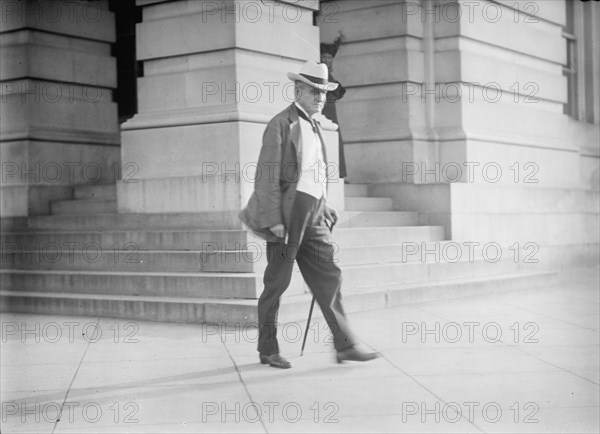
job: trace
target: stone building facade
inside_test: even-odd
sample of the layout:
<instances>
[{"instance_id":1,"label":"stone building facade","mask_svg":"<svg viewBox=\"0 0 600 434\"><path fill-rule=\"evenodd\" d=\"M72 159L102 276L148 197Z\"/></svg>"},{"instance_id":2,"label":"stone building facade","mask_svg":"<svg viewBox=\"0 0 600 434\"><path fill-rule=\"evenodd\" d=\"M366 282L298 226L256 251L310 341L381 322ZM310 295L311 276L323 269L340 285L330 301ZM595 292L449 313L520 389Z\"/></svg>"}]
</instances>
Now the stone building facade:
<instances>
[{"instance_id":1,"label":"stone building facade","mask_svg":"<svg viewBox=\"0 0 600 434\"><path fill-rule=\"evenodd\" d=\"M505 251L537 257L540 268L553 269L598 264L598 227L600 130L600 3L579 1L326 0L137 0L133 2L89 1L2 0L0 31L1 62L0 147L2 159L1 209L4 230L24 229L35 217L86 212L149 216L190 213L208 218L196 221L198 228L209 227L209 213L234 213L245 204L251 191L254 168L266 122L291 101L292 91L285 72L297 70L306 59L319 60L319 42L331 42L342 33L345 37L334 61L336 78L348 89L337 110L344 137L349 184L330 182L330 197L334 206L347 210L348 190L359 184L369 196L389 198L393 211L418 211L418 224L444 227L446 239L499 244ZM330 162L337 162L337 134L332 123L327 132ZM104 190L84 189L107 185L114 189L100 205L83 201Z\"/></svg>"}]
</instances>

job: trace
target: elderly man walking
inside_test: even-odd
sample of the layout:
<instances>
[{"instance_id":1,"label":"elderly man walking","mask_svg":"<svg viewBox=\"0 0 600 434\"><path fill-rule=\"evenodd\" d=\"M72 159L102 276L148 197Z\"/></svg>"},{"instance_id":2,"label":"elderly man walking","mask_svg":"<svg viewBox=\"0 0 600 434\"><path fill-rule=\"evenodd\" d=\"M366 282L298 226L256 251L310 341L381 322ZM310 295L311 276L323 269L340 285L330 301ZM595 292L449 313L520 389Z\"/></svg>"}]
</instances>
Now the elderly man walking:
<instances>
[{"instance_id":1,"label":"elderly man walking","mask_svg":"<svg viewBox=\"0 0 600 434\"><path fill-rule=\"evenodd\" d=\"M327 205L327 159L320 124L314 117L322 111L326 98L326 92L335 90L337 84L328 82L327 65L307 61L298 73L288 73L288 79L295 81L295 102L272 119L265 130L255 178L255 189L246 208L240 214L240 219L252 230L267 241L267 265L264 275L264 289L258 301L259 338L258 347L260 362L278 368L287 369L292 365L280 355L277 339L277 318L281 297L290 283L295 260L303 277L314 296L332 333L338 363L348 360L367 361L380 357L378 353L362 352L356 348L341 302L341 271L334 261L334 251L326 221L334 225L338 218L337 212Z\"/></svg>"}]
</instances>

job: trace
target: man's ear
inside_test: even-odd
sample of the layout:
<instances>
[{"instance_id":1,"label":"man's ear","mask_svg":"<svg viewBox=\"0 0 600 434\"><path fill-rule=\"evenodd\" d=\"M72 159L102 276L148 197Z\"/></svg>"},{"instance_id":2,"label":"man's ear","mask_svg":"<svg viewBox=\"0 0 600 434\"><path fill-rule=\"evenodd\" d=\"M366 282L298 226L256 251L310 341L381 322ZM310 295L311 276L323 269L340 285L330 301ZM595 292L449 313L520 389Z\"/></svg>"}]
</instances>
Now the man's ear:
<instances>
[{"instance_id":1,"label":"man's ear","mask_svg":"<svg viewBox=\"0 0 600 434\"><path fill-rule=\"evenodd\" d=\"M297 98L298 100L301 96L303 91L304 91L303 85L304 84L299 81L295 83L295 89L294 87L295 93L296 100Z\"/></svg>"}]
</instances>

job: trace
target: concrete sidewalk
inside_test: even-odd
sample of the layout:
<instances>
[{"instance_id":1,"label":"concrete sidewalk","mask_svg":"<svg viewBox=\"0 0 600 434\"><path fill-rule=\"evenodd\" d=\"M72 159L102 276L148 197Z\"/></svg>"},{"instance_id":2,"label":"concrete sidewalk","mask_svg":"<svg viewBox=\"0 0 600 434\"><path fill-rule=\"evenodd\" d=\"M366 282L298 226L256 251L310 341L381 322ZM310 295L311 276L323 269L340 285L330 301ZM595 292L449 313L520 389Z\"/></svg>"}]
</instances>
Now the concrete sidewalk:
<instances>
[{"instance_id":1,"label":"concrete sidewalk","mask_svg":"<svg viewBox=\"0 0 600 434\"><path fill-rule=\"evenodd\" d=\"M304 324L288 324L280 330L281 351L294 364L292 370L279 370L259 364L256 349L256 329L243 323L236 329L216 326L135 322L114 319L2 314L1 384L2 432L68 433L127 432L145 433L168 432L599 432L599 312L598 269L561 275L561 285L541 290L476 297L420 304L350 315L351 322L364 348L380 351L385 357L369 363L336 364L325 324L316 321L311 328L304 357L299 356Z\"/></svg>"}]
</instances>

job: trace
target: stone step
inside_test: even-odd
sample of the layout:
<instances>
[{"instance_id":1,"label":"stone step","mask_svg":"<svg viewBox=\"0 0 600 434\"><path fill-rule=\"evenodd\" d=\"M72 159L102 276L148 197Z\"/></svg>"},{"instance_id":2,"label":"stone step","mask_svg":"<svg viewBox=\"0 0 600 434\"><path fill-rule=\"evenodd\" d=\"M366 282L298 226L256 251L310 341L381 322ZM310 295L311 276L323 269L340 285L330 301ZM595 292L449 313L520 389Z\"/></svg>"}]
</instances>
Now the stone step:
<instances>
[{"instance_id":1,"label":"stone step","mask_svg":"<svg viewBox=\"0 0 600 434\"><path fill-rule=\"evenodd\" d=\"M253 272L262 273L267 264L266 243L254 243L251 249L239 250L141 250L132 248L120 249L106 249L90 248L86 250L76 249L51 249L32 251L2 251L1 265L2 269L99 271L172 272L189 272L193 273L206 272L244 273ZM469 250L467 246L451 241L436 241L427 243L409 243L397 245L365 245L352 246L341 249L335 244L335 259L340 266L361 265L372 265L392 263L450 263L483 259L491 263L494 258L483 257L480 249ZM504 249L500 258L513 258L515 252Z\"/></svg>"},{"instance_id":2,"label":"stone step","mask_svg":"<svg viewBox=\"0 0 600 434\"><path fill-rule=\"evenodd\" d=\"M240 230L137 230L108 231L73 231L13 232L4 234L2 244L4 251L8 251L12 248L19 250L52 250L56 248L63 250L69 250L73 248L86 250L95 249L109 250L113 249L124 250L128 249L159 250L207 250L215 247L228 250L239 249L252 240L246 231Z\"/></svg>"},{"instance_id":3,"label":"stone step","mask_svg":"<svg viewBox=\"0 0 600 434\"><path fill-rule=\"evenodd\" d=\"M510 273L518 271L518 265L508 259L498 262L492 263L479 259L472 262L465 261L456 263L425 263L417 262L377 264L346 266L343 268L344 288L345 293L353 293L376 290L377 288L398 285L431 282L446 280L491 276L504 273Z\"/></svg>"},{"instance_id":4,"label":"stone step","mask_svg":"<svg viewBox=\"0 0 600 434\"><path fill-rule=\"evenodd\" d=\"M382 227L405 226L415 226L419 225L419 214L416 212L402 211L341 211L339 219L336 228L353 227Z\"/></svg>"},{"instance_id":5,"label":"stone step","mask_svg":"<svg viewBox=\"0 0 600 434\"><path fill-rule=\"evenodd\" d=\"M393 211L393 201L391 198L381 197L345 197L345 209L349 211Z\"/></svg>"},{"instance_id":6,"label":"stone step","mask_svg":"<svg viewBox=\"0 0 600 434\"><path fill-rule=\"evenodd\" d=\"M415 264L420 263L437 267L433 271L428 269L427 274L420 277L425 280L445 269L454 265L457 270L469 263L485 262L491 264L488 271L491 275L507 269L506 264L502 263L495 265L497 261L506 261L512 264L523 263L523 257L515 259L515 252L506 247L499 252L494 251L484 253L481 248L471 248L465 245L460 246L454 241L435 241L426 243L409 243L402 245L351 246L341 249L336 245L335 252L335 261L344 270L351 266L379 266L389 264ZM267 263L267 256L264 245L256 245L256 249L243 251L216 251L204 254L201 258L203 270L213 272L248 272L263 273ZM377 282L377 276L373 276L373 283Z\"/></svg>"},{"instance_id":7,"label":"stone step","mask_svg":"<svg viewBox=\"0 0 600 434\"><path fill-rule=\"evenodd\" d=\"M118 249L59 250L33 251L10 253L3 252L1 269L52 270L103 271L164 272L187 272L191 273L210 272L234 272L246 273L255 271L256 262L266 262L259 256L265 254L262 246L255 250L210 252L199 250L160 250Z\"/></svg>"},{"instance_id":8,"label":"stone step","mask_svg":"<svg viewBox=\"0 0 600 434\"><path fill-rule=\"evenodd\" d=\"M10 218L2 219L2 231L7 232L31 230L36 231L82 231L88 229L96 230L161 229L193 229L202 228L208 230L219 229L223 230L242 229L242 225L237 216L238 212L230 211L221 212L182 213L124 214L94 214L37 216L26 218Z\"/></svg>"},{"instance_id":9,"label":"stone step","mask_svg":"<svg viewBox=\"0 0 600 434\"><path fill-rule=\"evenodd\" d=\"M344 184L344 194L346 198L351 197L368 197L368 184Z\"/></svg>"},{"instance_id":10,"label":"stone step","mask_svg":"<svg viewBox=\"0 0 600 434\"><path fill-rule=\"evenodd\" d=\"M343 297L344 308L346 312L361 312L418 303L504 292L529 290L539 288L545 288L558 284L557 272L551 271L542 272L524 272L508 273L490 277L480 277L388 286L375 288L361 292L349 293L344 292ZM298 321L305 326L311 298L310 294L283 298L278 318L281 323ZM248 310L244 314L256 322L256 314ZM242 322L242 318L235 311L232 315L235 320L230 322ZM315 309L313 318L318 319L323 318L319 309Z\"/></svg>"},{"instance_id":11,"label":"stone step","mask_svg":"<svg viewBox=\"0 0 600 434\"><path fill-rule=\"evenodd\" d=\"M335 243L339 245L340 249L352 246L369 245L381 245L385 244L396 245L408 242L418 242L416 243L435 241L440 241L445 240L445 230L443 226L405 226L401 227L377 227L355 228L335 228L331 236L331 240Z\"/></svg>"},{"instance_id":12,"label":"stone step","mask_svg":"<svg viewBox=\"0 0 600 434\"><path fill-rule=\"evenodd\" d=\"M74 185L74 198L80 200L88 199L99 200L108 200L117 201L116 184L99 184L95 185L91 184L85 184L81 185Z\"/></svg>"},{"instance_id":13,"label":"stone step","mask_svg":"<svg viewBox=\"0 0 600 434\"><path fill-rule=\"evenodd\" d=\"M74 186L74 199L88 199L111 200L117 200L116 184L83 184ZM344 184L344 193L346 197L368 197L368 184Z\"/></svg>"},{"instance_id":14,"label":"stone step","mask_svg":"<svg viewBox=\"0 0 600 434\"><path fill-rule=\"evenodd\" d=\"M257 322L256 300L230 300L208 299L196 297L156 297L94 294L52 293L37 291L17 291L1 290L0 295L0 311L41 314L108 317L132 320L141 320L171 322L204 323L208 322L226 325L253 326ZM491 278L462 279L432 283L433 282L380 288L362 293L344 294L344 309L349 313L444 299L553 286L558 282L556 273L552 272L506 274ZM282 323L297 321L304 327L312 296L307 295L283 297L278 320ZM321 318L320 309L314 309L314 319Z\"/></svg>"},{"instance_id":15,"label":"stone step","mask_svg":"<svg viewBox=\"0 0 600 434\"><path fill-rule=\"evenodd\" d=\"M88 229L96 231L101 230L184 229L221 229L225 230L242 229L242 225L237 217L238 211L225 211L221 212L158 214L81 214L40 216L25 218L7 218L2 220L2 229L4 233L9 232L30 230L35 231L82 231ZM419 218L417 212L401 211L341 211L337 227L408 226L418 225Z\"/></svg>"},{"instance_id":16,"label":"stone step","mask_svg":"<svg viewBox=\"0 0 600 434\"><path fill-rule=\"evenodd\" d=\"M188 272L158 272L145 267L134 271L46 270L9 269L0 271L1 282L4 289L58 292L73 292L146 296L144 295L178 297L229 298L258 298L262 289L262 273ZM492 275L517 271L519 266L508 258L503 261L492 263L480 259L455 263L428 263L416 262L358 265L344 265L343 270L344 282L343 286L345 293L369 291L385 286ZM301 274L296 266L290 286L286 292L287 296L302 294L308 291Z\"/></svg>"},{"instance_id":17,"label":"stone step","mask_svg":"<svg viewBox=\"0 0 600 434\"><path fill-rule=\"evenodd\" d=\"M128 230L123 231L91 231L53 232L49 231L11 232L2 235L2 252L20 252L36 250L46 251L79 249L84 250L114 249L161 250L243 250L263 241L242 230ZM402 227L365 227L335 228L331 239L341 247L364 245L377 245L388 244L395 245L407 242L417 242L440 241L444 239L444 228L440 226L404 226Z\"/></svg>"},{"instance_id":18,"label":"stone step","mask_svg":"<svg viewBox=\"0 0 600 434\"><path fill-rule=\"evenodd\" d=\"M51 202L51 214L56 215L91 214L96 214L100 213L107 214L117 213L117 204L116 200L81 199L77 200L64 200Z\"/></svg>"},{"instance_id":19,"label":"stone step","mask_svg":"<svg viewBox=\"0 0 600 434\"><path fill-rule=\"evenodd\" d=\"M110 294L117 295L189 297L218 298L257 298L262 287L262 278L257 277L254 273L191 273L129 272L50 270L10 270L0 270L0 277L2 284L2 288L19 291L33 291ZM293 293L297 284L290 286Z\"/></svg>"}]
</instances>

